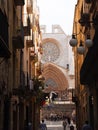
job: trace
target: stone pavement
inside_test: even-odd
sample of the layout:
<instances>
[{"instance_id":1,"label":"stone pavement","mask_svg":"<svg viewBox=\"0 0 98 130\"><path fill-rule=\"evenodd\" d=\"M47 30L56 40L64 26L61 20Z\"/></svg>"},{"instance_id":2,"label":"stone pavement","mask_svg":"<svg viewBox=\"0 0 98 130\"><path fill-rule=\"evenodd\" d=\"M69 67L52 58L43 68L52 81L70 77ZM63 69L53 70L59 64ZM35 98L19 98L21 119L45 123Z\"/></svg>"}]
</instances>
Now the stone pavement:
<instances>
[{"instance_id":1,"label":"stone pavement","mask_svg":"<svg viewBox=\"0 0 98 130\"><path fill-rule=\"evenodd\" d=\"M47 130L63 130L62 121L45 121L45 122L47 126ZM70 130L70 128L68 124L67 123L66 130ZM74 130L76 130L76 125L74 123Z\"/></svg>"}]
</instances>

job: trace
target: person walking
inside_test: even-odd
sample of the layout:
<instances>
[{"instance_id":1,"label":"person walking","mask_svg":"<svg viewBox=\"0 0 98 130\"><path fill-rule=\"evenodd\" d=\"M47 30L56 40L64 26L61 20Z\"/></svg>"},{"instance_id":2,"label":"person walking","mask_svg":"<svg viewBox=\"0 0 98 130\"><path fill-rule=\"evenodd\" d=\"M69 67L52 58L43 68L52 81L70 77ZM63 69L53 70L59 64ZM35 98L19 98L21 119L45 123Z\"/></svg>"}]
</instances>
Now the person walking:
<instances>
[{"instance_id":1,"label":"person walking","mask_svg":"<svg viewBox=\"0 0 98 130\"><path fill-rule=\"evenodd\" d=\"M32 125L30 121L28 124L28 130L32 130Z\"/></svg>"},{"instance_id":2,"label":"person walking","mask_svg":"<svg viewBox=\"0 0 98 130\"><path fill-rule=\"evenodd\" d=\"M43 119L42 122L40 125L40 130L47 130L46 122L45 124Z\"/></svg>"},{"instance_id":3,"label":"person walking","mask_svg":"<svg viewBox=\"0 0 98 130\"><path fill-rule=\"evenodd\" d=\"M65 119L63 122L63 126L64 130L66 130L66 127L67 123Z\"/></svg>"},{"instance_id":4,"label":"person walking","mask_svg":"<svg viewBox=\"0 0 98 130\"><path fill-rule=\"evenodd\" d=\"M72 123L70 125L70 130L74 130L74 127Z\"/></svg>"},{"instance_id":5,"label":"person walking","mask_svg":"<svg viewBox=\"0 0 98 130\"><path fill-rule=\"evenodd\" d=\"M83 124L82 130L92 130L91 126L90 126L88 121L85 121L84 126Z\"/></svg>"}]
</instances>

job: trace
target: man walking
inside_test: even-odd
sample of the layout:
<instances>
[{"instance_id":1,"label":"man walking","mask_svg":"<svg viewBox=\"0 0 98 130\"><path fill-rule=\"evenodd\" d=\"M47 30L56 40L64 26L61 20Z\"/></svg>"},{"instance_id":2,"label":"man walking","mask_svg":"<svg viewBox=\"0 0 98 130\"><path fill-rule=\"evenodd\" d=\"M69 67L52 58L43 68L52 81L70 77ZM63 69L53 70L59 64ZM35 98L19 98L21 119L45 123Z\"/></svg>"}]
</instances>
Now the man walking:
<instances>
[{"instance_id":1,"label":"man walking","mask_svg":"<svg viewBox=\"0 0 98 130\"><path fill-rule=\"evenodd\" d=\"M65 119L63 122L63 126L64 130L66 130L66 127L67 123Z\"/></svg>"},{"instance_id":2,"label":"man walking","mask_svg":"<svg viewBox=\"0 0 98 130\"><path fill-rule=\"evenodd\" d=\"M82 130L92 130L91 126L89 125L88 121L85 121L85 123L82 128Z\"/></svg>"},{"instance_id":3,"label":"man walking","mask_svg":"<svg viewBox=\"0 0 98 130\"><path fill-rule=\"evenodd\" d=\"M47 130L47 127L45 123L44 124L44 120L42 120L42 123L40 125L40 130Z\"/></svg>"}]
</instances>

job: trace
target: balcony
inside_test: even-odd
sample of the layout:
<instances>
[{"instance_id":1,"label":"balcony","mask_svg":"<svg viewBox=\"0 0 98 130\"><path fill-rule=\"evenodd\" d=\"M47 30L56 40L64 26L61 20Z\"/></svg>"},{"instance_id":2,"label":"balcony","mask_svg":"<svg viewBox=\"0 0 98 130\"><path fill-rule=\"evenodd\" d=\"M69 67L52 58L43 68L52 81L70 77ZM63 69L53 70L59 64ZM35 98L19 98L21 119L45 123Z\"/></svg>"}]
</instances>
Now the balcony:
<instances>
[{"instance_id":1,"label":"balcony","mask_svg":"<svg viewBox=\"0 0 98 130\"><path fill-rule=\"evenodd\" d=\"M30 61L34 61L32 62L35 63L38 61L38 55L34 54L31 54L30 57Z\"/></svg>"},{"instance_id":2,"label":"balcony","mask_svg":"<svg viewBox=\"0 0 98 130\"><path fill-rule=\"evenodd\" d=\"M30 55L30 61L31 61L35 60L35 56L34 55Z\"/></svg>"},{"instance_id":3,"label":"balcony","mask_svg":"<svg viewBox=\"0 0 98 130\"><path fill-rule=\"evenodd\" d=\"M14 35L12 39L13 41L13 45L15 49L23 49L24 47L24 34L22 28L20 30L19 28L16 32L15 37Z\"/></svg>"},{"instance_id":4,"label":"balcony","mask_svg":"<svg viewBox=\"0 0 98 130\"><path fill-rule=\"evenodd\" d=\"M32 14L33 9L32 2L31 0L27 0L27 12L28 14Z\"/></svg>"},{"instance_id":5,"label":"balcony","mask_svg":"<svg viewBox=\"0 0 98 130\"><path fill-rule=\"evenodd\" d=\"M86 13L84 13L81 15L81 19L80 17L79 22L81 25L82 26L90 27L90 21L89 23L90 18L90 14Z\"/></svg>"},{"instance_id":6,"label":"balcony","mask_svg":"<svg viewBox=\"0 0 98 130\"><path fill-rule=\"evenodd\" d=\"M27 26L25 26L23 27L24 31L24 36L30 36L30 28Z\"/></svg>"},{"instance_id":7,"label":"balcony","mask_svg":"<svg viewBox=\"0 0 98 130\"><path fill-rule=\"evenodd\" d=\"M30 36L31 34L31 29L30 31L31 27L30 17L28 15L27 22L27 26L24 26L23 28L24 32L24 36Z\"/></svg>"},{"instance_id":8,"label":"balcony","mask_svg":"<svg viewBox=\"0 0 98 130\"><path fill-rule=\"evenodd\" d=\"M26 40L26 44L27 48L33 47L34 46L33 41L34 40Z\"/></svg>"},{"instance_id":9,"label":"balcony","mask_svg":"<svg viewBox=\"0 0 98 130\"><path fill-rule=\"evenodd\" d=\"M18 88L14 88L13 91L13 95L15 95L19 97L22 97L26 99L27 98L31 98L29 97L35 96L35 91L31 90L30 90L28 86L19 86Z\"/></svg>"},{"instance_id":10,"label":"balcony","mask_svg":"<svg viewBox=\"0 0 98 130\"><path fill-rule=\"evenodd\" d=\"M32 10L33 10L31 5L27 5L27 12L28 14L32 14Z\"/></svg>"},{"instance_id":11,"label":"balcony","mask_svg":"<svg viewBox=\"0 0 98 130\"><path fill-rule=\"evenodd\" d=\"M16 6L23 6L25 4L24 1L25 0L14 0Z\"/></svg>"}]
</instances>

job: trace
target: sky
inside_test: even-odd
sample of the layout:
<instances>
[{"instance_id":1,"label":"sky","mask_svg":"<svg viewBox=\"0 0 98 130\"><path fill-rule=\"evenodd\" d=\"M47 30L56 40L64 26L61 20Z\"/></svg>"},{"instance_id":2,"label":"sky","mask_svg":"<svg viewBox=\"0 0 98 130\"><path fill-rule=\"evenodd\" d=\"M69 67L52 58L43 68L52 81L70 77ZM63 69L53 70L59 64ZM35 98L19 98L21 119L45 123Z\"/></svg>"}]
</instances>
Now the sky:
<instances>
[{"instance_id":1,"label":"sky","mask_svg":"<svg viewBox=\"0 0 98 130\"><path fill-rule=\"evenodd\" d=\"M52 25L56 25L54 24L60 25L65 33L65 34L70 35L72 34L73 20L74 15L74 11L77 0L37 0L37 5L39 6L40 16L39 14L39 19L40 25L45 25L47 26L47 30L49 30L46 32L51 32L51 29Z\"/></svg>"}]
</instances>

